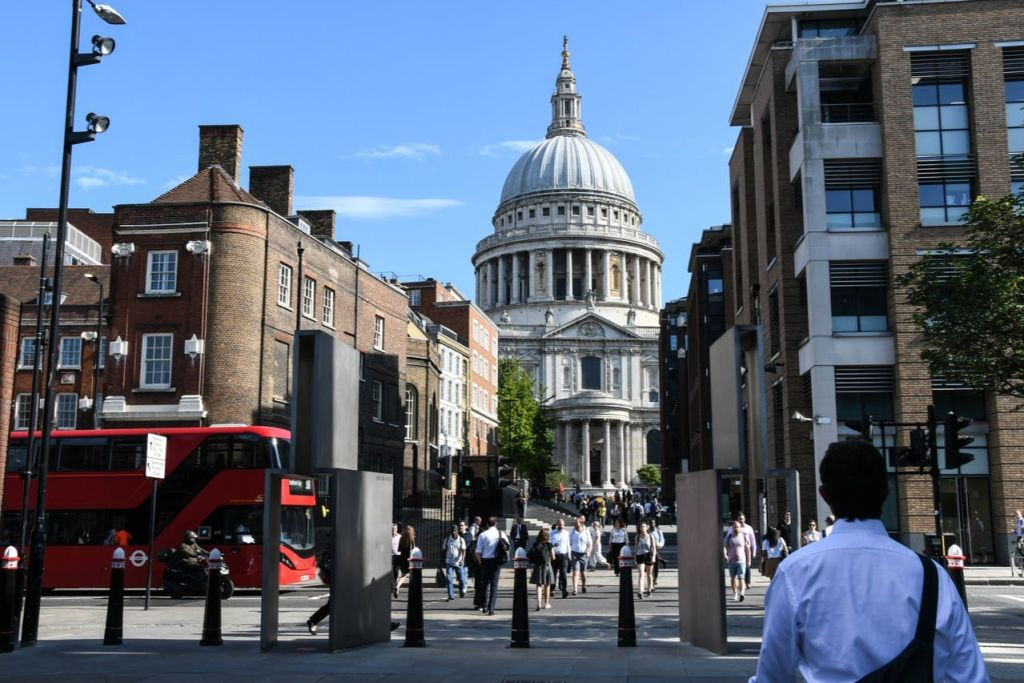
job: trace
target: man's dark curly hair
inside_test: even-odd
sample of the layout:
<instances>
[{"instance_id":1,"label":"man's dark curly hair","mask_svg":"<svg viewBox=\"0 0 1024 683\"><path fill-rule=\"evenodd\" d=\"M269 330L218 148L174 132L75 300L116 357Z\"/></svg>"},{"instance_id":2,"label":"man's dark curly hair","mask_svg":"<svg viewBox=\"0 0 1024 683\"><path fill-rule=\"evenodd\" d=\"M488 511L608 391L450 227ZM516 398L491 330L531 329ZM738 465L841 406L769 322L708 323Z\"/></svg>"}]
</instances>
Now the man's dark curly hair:
<instances>
[{"instance_id":1,"label":"man's dark curly hair","mask_svg":"<svg viewBox=\"0 0 1024 683\"><path fill-rule=\"evenodd\" d=\"M875 446L865 440L836 441L829 446L819 468L820 481L825 490L827 499L836 517L850 521L880 518L884 502L888 494L887 474L883 457Z\"/></svg>"}]
</instances>

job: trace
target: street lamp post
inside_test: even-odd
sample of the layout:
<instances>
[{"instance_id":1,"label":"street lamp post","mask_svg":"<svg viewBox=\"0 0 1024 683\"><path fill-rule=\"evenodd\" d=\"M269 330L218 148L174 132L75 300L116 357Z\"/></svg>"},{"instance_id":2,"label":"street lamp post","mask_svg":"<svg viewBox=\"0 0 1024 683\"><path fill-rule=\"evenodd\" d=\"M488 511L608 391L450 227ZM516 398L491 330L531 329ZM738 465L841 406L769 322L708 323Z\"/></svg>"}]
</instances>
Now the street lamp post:
<instances>
[{"instance_id":1,"label":"street lamp post","mask_svg":"<svg viewBox=\"0 0 1024 683\"><path fill-rule=\"evenodd\" d=\"M54 416L54 402L53 383L57 359L63 268L67 228L68 199L73 145L94 140L96 135L105 131L111 123L107 117L91 113L86 118L89 128L84 132L76 132L73 126L78 67L100 63L101 58L113 52L115 45L113 39L97 35L92 38L92 51L86 54L79 51L82 0L71 0L72 10L66 105L63 138L60 196L57 231L54 248L53 298L51 302L49 335L45 373L43 418L41 422L41 439L35 525L29 552L28 575L21 643L22 647L33 646L37 640L47 537L45 507L49 447ZM126 20L112 7L89 0L89 4L99 17L109 24L124 24Z\"/></svg>"},{"instance_id":2,"label":"street lamp post","mask_svg":"<svg viewBox=\"0 0 1024 683\"><path fill-rule=\"evenodd\" d=\"M101 341L104 311L104 287L98 276L92 273L87 273L83 276L97 285L99 289L98 311L97 318L95 342L95 353L93 363L93 428L97 430L100 426L100 422L98 398L99 390L99 374L102 350Z\"/></svg>"}]
</instances>

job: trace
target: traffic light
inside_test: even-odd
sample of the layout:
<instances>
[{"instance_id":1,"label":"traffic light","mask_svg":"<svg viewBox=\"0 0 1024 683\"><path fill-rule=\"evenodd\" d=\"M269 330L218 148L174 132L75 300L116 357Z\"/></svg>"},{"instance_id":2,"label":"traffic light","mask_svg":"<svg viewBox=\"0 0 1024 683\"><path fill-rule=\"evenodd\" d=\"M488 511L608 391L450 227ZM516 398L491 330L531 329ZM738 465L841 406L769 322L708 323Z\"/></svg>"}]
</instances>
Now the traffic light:
<instances>
[{"instance_id":1,"label":"traffic light","mask_svg":"<svg viewBox=\"0 0 1024 683\"><path fill-rule=\"evenodd\" d=\"M513 484L514 470L511 457L498 456L496 459L496 469L499 488L507 487Z\"/></svg>"},{"instance_id":2,"label":"traffic light","mask_svg":"<svg viewBox=\"0 0 1024 683\"><path fill-rule=\"evenodd\" d=\"M957 416L954 412L949 412L944 418L945 463L943 469L957 469L973 461L976 456L968 453L962 453L961 449L974 442L974 437L968 436L962 436L958 433L971 424L972 419Z\"/></svg>"},{"instance_id":3,"label":"traffic light","mask_svg":"<svg viewBox=\"0 0 1024 683\"><path fill-rule=\"evenodd\" d=\"M465 466L460 468L459 481L459 486L463 495L471 495L472 483L474 477L474 473L471 467Z\"/></svg>"},{"instance_id":4,"label":"traffic light","mask_svg":"<svg viewBox=\"0 0 1024 683\"><path fill-rule=\"evenodd\" d=\"M450 488L453 463L453 457L450 455L438 455L434 469L435 473L441 478L441 484L443 488ZM442 452L446 452L447 448L444 446Z\"/></svg>"},{"instance_id":5,"label":"traffic light","mask_svg":"<svg viewBox=\"0 0 1024 683\"><path fill-rule=\"evenodd\" d=\"M869 415L865 415L861 420L845 421L843 424L847 427L859 433L864 440L872 441L871 433L872 423L872 417Z\"/></svg>"},{"instance_id":6,"label":"traffic light","mask_svg":"<svg viewBox=\"0 0 1024 683\"><path fill-rule=\"evenodd\" d=\"M905 448L901 449L898 460L899 466L922 467L926 464L928 456L927 437L925 430L920 428L916 428L910 432L910 446Z\"/></svg>"}]
</instances>

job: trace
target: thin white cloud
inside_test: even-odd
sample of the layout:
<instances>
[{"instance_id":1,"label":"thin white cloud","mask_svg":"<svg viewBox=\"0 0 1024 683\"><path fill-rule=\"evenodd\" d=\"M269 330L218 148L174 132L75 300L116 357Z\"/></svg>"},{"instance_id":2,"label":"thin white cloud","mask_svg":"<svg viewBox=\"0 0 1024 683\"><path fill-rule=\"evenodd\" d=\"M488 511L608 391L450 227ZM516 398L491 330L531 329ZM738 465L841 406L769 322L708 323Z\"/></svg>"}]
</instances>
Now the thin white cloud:
<instances>
[{"instance_id":1,"label":"thin white cloud","mask_svg":"<svg viewBox=\"0 0 1024 683\"><path fill-rule=\"evenodd\" d=\"M389 146L382 146L376 149L356 152L355 157L369 160L378 159L411 159L417 161L423 161L427 158L441 155L441 149L438 145L426 143L409 143Z\"/></svg>"},{"instance_id":2,"label":"thin white cloud","mask_svg":"<svg viewBox=\"0 0 1024 683\"><path fill-rule=\"evenodd\" d=\"M463 201L445 198L418 198L414 199L374 196L295 196L295 204L305 209L333 209L340 215L347 218L372 220L379 219L415 217L434 211L463 206Z\"/></svg>"},{"instance_id":3,"label":"thin white cloud","mask_svg":"<svg viewBox=\"0 0 1024 683\"><path fill-rule=\"evenodd\" d=\"M639 140L638 136L616 133L610 136L606 135L598 138L598 141L605 146L612 146L622 142L634 142Z\"/></svg>"},{"instance_id":4,"label":"thin white cloud","mask_svg":"<svg viewBox=\"0 0 1024 683\"><path fill-rule=\"evenodd\" d=\"M114 185L120 186L133 185L140 185L146 182L142 179L131 175L125 172L98 167L84 165L75 168L75 183L82 188L86 189Z\"/></svg>"},{"instance_id":5,"label":"thin white cloud","mask_svg":"<svg viewBox=\"0 0 1024 683\"><path fill-rule=\"evenodd\" d=\"M540 141L532 140L509 140L494 144L486 145L480 149L480 154L487 156L496 156L500 153L507 152L513 152L522 153L528 151L537 145Z\"/></svg>"}]
</instances>

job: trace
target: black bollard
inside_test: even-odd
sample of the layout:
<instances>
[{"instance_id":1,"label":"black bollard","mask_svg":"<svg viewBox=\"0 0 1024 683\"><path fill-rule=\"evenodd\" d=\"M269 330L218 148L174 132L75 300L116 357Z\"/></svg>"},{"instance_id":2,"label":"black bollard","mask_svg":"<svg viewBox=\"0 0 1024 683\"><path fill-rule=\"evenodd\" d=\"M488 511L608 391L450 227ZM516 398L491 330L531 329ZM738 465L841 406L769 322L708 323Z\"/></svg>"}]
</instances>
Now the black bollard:
<instances>
[{"instance_id":1,"label":"black bollard","mask_svg":"<svg viewBox=\"0 0 1024 683\"><path fill-rule=\"evenodd\" d=\"M111 577L103 645L121 645L123 641L123 615L124 591L125 551L119 547L114 550L111 565Z\"/></svg>"},{"instance_id":2,"label":"black bollard","mask_svg":"<svg viewBox=\"0 0 1024 683\"><path fill-rule=\"evenodd\" d=\"M422 574L423 560L422 553L417 547L411 551L409 560L410 574L408 597L408 610L407 615L405 647L425 647Z\"/></svg>"},{"instance_id":3,"label":"black bollard","mask_svg":"<svg viewBox=\"0 0 1024 683\"><path fill-rule=\"evenodd\" d=\"M959 547L954 544L949 547L946 558L947 562L947 570L964 604L965 610L968 608L964 577L964 562L966 558Z\"/></svg>"},{"instance_id":4,"label":"black bollard","mask_svg":"<svg viewBox=\"0 0 1024 683\"><path fill-rule=\"evenodd\" d=\"M18 566L19 562L18 551L14 546L8 546L3 553L2 564L0 568L0 653L14 651L17 639L17 618L19 571Z\"/></svg>"},{"instance_id":5,"label":"black bollard","mask_svg":"<svg viewBox=\"0 0 1024 683\"><path fill-rule=\"evenodd\" d=\"M513 562L514 572L514 584L511 641L510 648L529 648L528 600L527 595L527 569L529 565L524 548L517 548Z\"/></svg>"},{"instance_id":6,"label":"black bollard","mask_svg":"<svg viewBox=\"0 0 1024 683\"><path fill-rule=\"evenodd\" d=\"M205 606L201 646L218 646L223 644L221 632L221 599L220 592L222 557L221 552L217 549L213 549L208 556L208 587Z\"/></svg>"},{"instance_id":7,"label":"black bollard","mask_svg":"<svg viewBox=\"0 0 1024 683\"><path fill-rule=\"evenodd\" d=\"M632 571L637 565L631 549L627 545L622 548L618 556L619 566L620 589L619 596L618 627L618 647L636 647L636 626L632 586Z\"/></svg>"}]
</instances>

